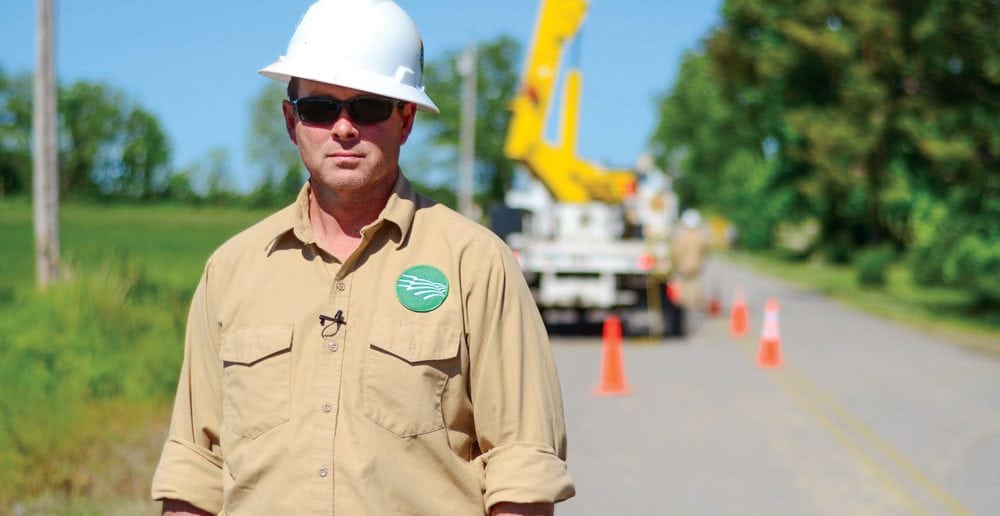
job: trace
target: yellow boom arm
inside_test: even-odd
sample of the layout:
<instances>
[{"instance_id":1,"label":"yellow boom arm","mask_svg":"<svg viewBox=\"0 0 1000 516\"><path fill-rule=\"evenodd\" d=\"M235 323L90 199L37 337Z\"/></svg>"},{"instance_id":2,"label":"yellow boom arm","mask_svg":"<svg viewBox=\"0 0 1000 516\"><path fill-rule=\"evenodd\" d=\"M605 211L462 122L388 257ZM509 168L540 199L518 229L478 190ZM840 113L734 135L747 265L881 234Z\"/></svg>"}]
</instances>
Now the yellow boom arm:
<instances>
[{"instance_id":1,"label":"yellow boom arm","mask_svg":"<svg viewBox=\"0 0 1000 516\"><path fill-rule=\"evenodd\" d=\"M539 15L524 71L520 91L511 103L512 113L505 144L506 157L524 164L542 183L557 202L582 203L597 201L613 204L621 203L635 188L635 175L627 170L609 170L576 156L576 144L582 83L582 76L578 69L568 69L565 80L559 140L555 145L545 141L544 133L562 53L565 46L577 33L585 17L587 6L586 0L541 0Z\"/></svg>"}]
</instances>

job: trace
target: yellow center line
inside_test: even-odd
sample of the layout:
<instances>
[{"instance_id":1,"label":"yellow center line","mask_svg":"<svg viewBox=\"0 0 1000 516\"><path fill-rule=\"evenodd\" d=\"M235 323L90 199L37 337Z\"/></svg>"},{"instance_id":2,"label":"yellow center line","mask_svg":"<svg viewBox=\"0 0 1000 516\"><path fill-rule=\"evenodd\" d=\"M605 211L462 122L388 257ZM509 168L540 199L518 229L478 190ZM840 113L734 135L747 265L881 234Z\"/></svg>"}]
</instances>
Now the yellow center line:
<instances>
[{"instance_id":1,"label":"yellow center line","mask_svg":"<svg viewBox=\"0 0 1000 516\"><path fill-rule=\"evenodd\" d=\"M867 449L873 449L885 457L913 482L925 490L952 514L965 516L972 514L946 490L925 474L873 430L849 412L846 408L788 364L786 360L781 369L768 372L775 383L791 396L813 416L815 420L841 444L855 455L880 481L886 488L894 492L917 514L931 514ZM753 360L755 356L752 343L745 339L739 339L738 343L741 350ZM843 426L853 432L844 431Z\"/></svg>"},{"instance_id":2,"label":"yellow center line","mask_svg":"<svg viewBox=\"0 0 1000 516\"><path fill-rule=\"evenodd\" d=\"M942 486L928 476L887 441L880 436L875 431L852 414L842 405L796 370L788 367L787 374L791 381L801 388L810 392L812 399L824 405L846 426L856 433L871 447L880 453L910 478L911 481L921 487L934 498L952 514L959 515L971 515L970 511L966 508Z\"/></svg>"}]
</instances>

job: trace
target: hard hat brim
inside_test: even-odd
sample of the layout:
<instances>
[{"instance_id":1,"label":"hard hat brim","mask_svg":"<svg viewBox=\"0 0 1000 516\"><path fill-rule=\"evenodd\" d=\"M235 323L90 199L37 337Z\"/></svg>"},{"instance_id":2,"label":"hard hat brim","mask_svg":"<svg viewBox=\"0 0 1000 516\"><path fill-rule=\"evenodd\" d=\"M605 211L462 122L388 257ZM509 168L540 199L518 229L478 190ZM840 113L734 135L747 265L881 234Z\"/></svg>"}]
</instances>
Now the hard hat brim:
<instances>
[{"instance_id":1,"label":"hard hat brim","mask_svg":"<svg viewBox=\"0 0 1000 516\"><path fill-rule=\"evenodd\" d=\"M287 83L294 77L350 88L404 101L414 103L419 111L439 113L439 109L424 91L422 87L418 88L398 82L383 76L355 69L347 73L321 72L323 71L306 72L310 67L297 64L283 55L275 62L259 70L260 75L280 82Z\"/></svg>"}]
</instances>

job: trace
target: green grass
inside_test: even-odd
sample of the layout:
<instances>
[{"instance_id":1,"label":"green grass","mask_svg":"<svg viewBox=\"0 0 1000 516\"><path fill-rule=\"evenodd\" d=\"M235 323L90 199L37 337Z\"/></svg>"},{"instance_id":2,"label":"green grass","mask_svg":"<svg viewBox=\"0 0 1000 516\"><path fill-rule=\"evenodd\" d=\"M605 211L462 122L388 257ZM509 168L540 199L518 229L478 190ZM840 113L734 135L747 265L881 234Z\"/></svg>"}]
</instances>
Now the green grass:
<instances>
[{"instance_id":1,"label":"green grass","mask_svg":"<svg viewBox=\"0 0 1000 516\"><path fill-rule=\"evenodd\" d=\"M260 211L161 205L146 206L72 205L62 207L60 219L62 258L71 271L77 268L92 268L113 258L141 257L141 262L151 281L172 287L193 288L191 277L197 279L210 252L227 238L266 216L268 212ZM34 281L32 212L30 205L24 200L0 201L0 231L4 244L0 257L6 265L0 273L0 281L11 281L18 285L24 285Z\"/></svg>"},{"instance_id":2,"label":"green grass","mask_svg":"<svg viewBox=\"0 0 1000 516\"><path fill-rule=\"evenodd\" d=\"M727 253L725 258L740 263L805 289L819 292L841 303L880 317L906 324L927 332L943 336L952 342L1000 358L1000 313L974 309L972 294L964 290L949 288L920 286L913 282L907 266L898 262L888 266L886 286L879 288L860 285L855 267L811 261L807 262L789 260L783 253Z\"/></svg>"},{"instance_id":3,"label":"green grass","mask_svg":"<svg viewBox=\"0 0 1000 516\"><path fill-rule=\"evenodd\" d=\"M104 513L99 509L88 509L104 500L141 500L147 496L150 477L162 443L182 353L182 340L189 302L207 256L227 238L265 216L266 212L165 206L68 205L61 210L61 252L66 281L40 292L35 289L31 206L24 200L0 200L0 367L0 463L0 513L17 506L32 512L63 514Z\"/></svg>"}]
</instances>

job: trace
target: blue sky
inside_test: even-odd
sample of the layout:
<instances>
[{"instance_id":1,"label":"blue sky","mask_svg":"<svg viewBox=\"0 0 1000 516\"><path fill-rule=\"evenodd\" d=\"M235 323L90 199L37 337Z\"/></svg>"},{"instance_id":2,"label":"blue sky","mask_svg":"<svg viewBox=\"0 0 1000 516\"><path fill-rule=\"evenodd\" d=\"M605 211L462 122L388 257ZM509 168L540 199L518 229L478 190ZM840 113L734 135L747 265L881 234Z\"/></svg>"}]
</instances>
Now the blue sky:
<instances>
[{"instance_id":1,"label":"blue sky","mask_svg":"<svg viewBox=\"0 0 1000 516\"><path fill-rule=\"evenodd\" d=\"M258 171L245 159L250 101L268 81L255 72L283 54L297 21L311 2L307 0L264 1L256 0L172 1L101 0L81 1L56 0L57 70L61 83L81 79L105 82L121 90L160 119L174 144L173 165L179 168L201 159L212 147L224 147L229 151L236 186L245 189L258 180ZM721 1L641 0L592 0L580 44L580 66L585 76L578 148L584 157L615 166L632 166L645 147L655 123L655 99L672 85L683 51L694 48L718 21ZM411 14L422 33L429 62L446 51L459 49L471 42L508 34L528 46L538 9L538 0L477 1L473 0L396 0ZM34 67L36 0L3 0L0 4L0 65L6 73L27 72ZM404 162L415 150L404 148Z\"/></svg>"}]
</instances>

